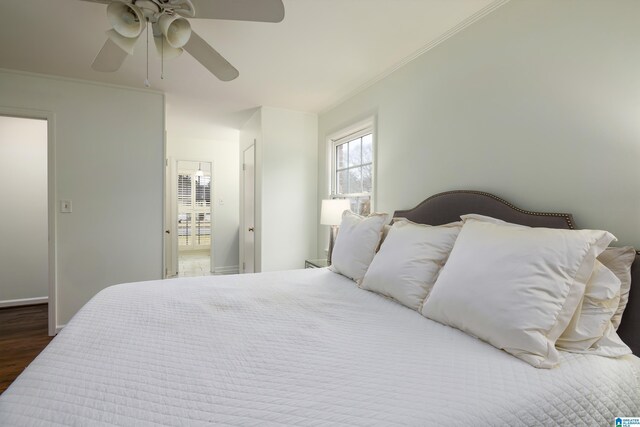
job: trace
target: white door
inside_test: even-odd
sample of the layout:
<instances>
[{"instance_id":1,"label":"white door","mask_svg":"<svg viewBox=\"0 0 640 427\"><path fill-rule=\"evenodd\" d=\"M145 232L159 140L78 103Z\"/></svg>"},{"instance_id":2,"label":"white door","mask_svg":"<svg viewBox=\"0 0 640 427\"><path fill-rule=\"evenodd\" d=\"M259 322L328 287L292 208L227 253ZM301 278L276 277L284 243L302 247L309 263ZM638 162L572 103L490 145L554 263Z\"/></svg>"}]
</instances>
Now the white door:
<instances>
[{"instance_id":1,"label":"white door","mask_svg":"<svg viewBox=\"0 0 640 427\"><path fill-rule=\"evenodd\" d=\"M255 205L254 200L255 194L255 146L254 144L243 152L243 184L244 216L243 220L244 228L241 233L244 249L244 260L242 260L242 267L241 271L244 273L253 273L255 269Z\"/></svg>"},{"instance_id":2,"label":"white door","mask_svg":"<svg viewBox=\"0 0 640 427\"><path fill-rule=\"evenodd\" d=\"M176 200L177 188L177 182L176 165L175 160L172 158L166 160L165 179L165 228L164 232L165 264L165 278L176 276L178 271L177 244L177 227L175 226L177 215L177 204Z\"/></svg>"}]
</instances>

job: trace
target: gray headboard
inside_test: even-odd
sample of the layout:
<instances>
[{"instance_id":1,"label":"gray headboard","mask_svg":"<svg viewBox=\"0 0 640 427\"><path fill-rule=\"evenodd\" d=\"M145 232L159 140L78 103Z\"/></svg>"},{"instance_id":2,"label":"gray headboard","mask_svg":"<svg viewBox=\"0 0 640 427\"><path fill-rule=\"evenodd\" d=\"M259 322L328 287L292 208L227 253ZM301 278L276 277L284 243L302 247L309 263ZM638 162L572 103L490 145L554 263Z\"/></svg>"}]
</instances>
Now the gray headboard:
<instances>
[{"instance_id":1,"label":"gray headboard","mask_svg":"<svg viewBox=\"0 0 640 427\"><path fill-rule=\"evenodd\" d=\"M477 191L457 190L437 194L428 198L412 209L395 211L394 217L402 217L418 223L437 225L458 221L461 215L473 213L489 216L513 223L535 227L542 227L568 229L576 228L572 215L567 213L549 213L528 211L518 208L497 196L484 192ZM632 285L628 304L625 310L618 334L636 355L640 355L640 290L635 290L635 283L640 284L640 256L637 252L636 259L632 266Z\"/></svg>"}]
</instances>

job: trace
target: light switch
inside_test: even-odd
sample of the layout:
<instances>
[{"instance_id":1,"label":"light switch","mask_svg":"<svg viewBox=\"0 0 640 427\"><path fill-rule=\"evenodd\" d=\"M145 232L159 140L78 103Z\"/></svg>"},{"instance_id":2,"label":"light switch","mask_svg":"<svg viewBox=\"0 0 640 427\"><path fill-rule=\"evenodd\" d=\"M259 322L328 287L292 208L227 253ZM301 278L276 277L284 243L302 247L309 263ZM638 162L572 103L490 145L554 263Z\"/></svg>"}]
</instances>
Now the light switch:
<instances>
[{"instance_id":1,"label":"light switch","mask_svg":"<svg viewBox=\"0 0 640 427\"><path fill-rule=\"evenodd\" d=\"M72 202L69 200L64 200L60 201L60 212L63 213L71 213L72 211Z\"/></svg>"}]
</instances>

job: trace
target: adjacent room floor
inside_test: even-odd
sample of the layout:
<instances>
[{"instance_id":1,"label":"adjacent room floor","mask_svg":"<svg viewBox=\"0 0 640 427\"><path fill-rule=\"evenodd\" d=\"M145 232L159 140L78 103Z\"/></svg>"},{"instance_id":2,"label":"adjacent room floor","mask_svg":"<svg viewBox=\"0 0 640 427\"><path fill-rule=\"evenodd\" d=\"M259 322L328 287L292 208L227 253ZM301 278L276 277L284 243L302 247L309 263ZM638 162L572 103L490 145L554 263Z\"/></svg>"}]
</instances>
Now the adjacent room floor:
<instances>
[{"instance_id":1,"label":"adjacent room floor","mask_svg":"<svg viewBox=\"0 0 640 427\"><path fill-rule=\"evenodd\" d=\"M179 267L178 276L183 277L204 276L212 274L210 270L210 254L209 250L199 251L181 251L179 254Z\"/></svg>"},{"instance_id":2,"label":"adjacent room floor","mask_svg":"<svg viewBox=\"0 0 640 427\"><path fill-rule=\"evenodd\" d=\"M47 322L48 318L48 304L5 308L0 309L0 358L0 393L4 392L15 379L47 345L53 337L48 336Z\"/></svg>"}]
</instances>

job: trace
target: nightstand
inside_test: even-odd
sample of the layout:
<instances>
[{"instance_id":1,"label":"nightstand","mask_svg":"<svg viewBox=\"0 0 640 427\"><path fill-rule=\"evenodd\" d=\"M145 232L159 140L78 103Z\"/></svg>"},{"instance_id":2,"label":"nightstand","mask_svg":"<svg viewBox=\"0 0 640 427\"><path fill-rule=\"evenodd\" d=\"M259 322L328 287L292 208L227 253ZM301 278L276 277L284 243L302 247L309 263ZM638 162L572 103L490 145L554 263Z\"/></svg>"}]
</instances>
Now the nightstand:
<instances>
[{"instance_id":1,"label":"nightstand","mask_svg":"<svg viewBox=\"0 0 640 427\"><path fill-rule=\"evenodd\" d=\"M326 267L330 266L326 258L322 259L315 259L305 260L305 268L320 268Z\"/></svg>"}]
</instances>

